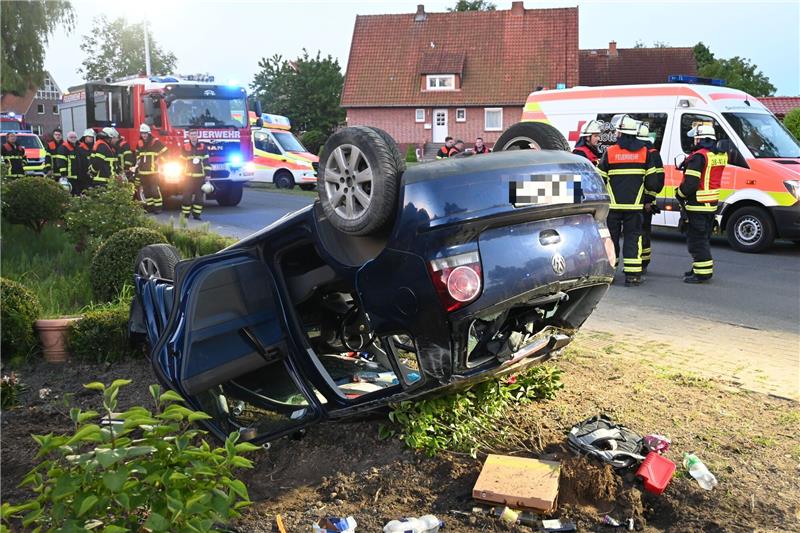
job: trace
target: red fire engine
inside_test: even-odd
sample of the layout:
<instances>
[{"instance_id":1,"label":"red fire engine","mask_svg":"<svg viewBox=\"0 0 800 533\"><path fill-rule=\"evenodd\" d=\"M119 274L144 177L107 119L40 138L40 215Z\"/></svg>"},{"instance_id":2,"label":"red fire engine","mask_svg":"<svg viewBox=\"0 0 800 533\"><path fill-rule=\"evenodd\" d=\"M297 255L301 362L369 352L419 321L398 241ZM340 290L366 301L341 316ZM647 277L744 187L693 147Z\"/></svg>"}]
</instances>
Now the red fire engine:
<instances>
[{"instance_id":1,"label":"red fire engine","mask_svg":"<svg viewBox=\"0 0 800 533\"><path fill-rule=\"evenodd\" d=\"M93 82L70 88L60 106L61 120L64 131L74 130L80 135L87 128L115 127L133 148L138 141L140 124L149 124L153 135L161 140L169 149L167 160L160 167L160 185L163 196L181 194L183 187L182 167L178 163L179 150L190 129L197 130L201 140L207 144L212 168L210 177L215 190L208 196L224 206L237 205L241 200L244 183L252 179L254 172L253 156L246 93L241 86L215 84L212 76L192 76L186 77L162 76L158 77L132 77L115 81Z\"/></svg>"}]
</instances>

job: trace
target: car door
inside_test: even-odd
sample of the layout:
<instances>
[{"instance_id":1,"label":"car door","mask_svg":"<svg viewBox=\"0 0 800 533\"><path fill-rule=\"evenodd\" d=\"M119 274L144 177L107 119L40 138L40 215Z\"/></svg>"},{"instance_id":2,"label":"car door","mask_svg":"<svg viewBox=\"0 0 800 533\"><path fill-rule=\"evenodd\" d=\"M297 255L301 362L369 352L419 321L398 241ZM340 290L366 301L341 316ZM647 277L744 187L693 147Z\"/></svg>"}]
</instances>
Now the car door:
<instances>
[{"instance_id":1,"label":"car door","mask_svg":"<svg viewBox=\"0 0 800 533\"><path fill-rule=\"evenodd\" d=\"M206 426L221 439L236 430L248 441L263 442L297 430L321 417L321 406L313 390L302 377L291 355L293 344L286 325L283 305L270 268L250 251L230 251L178 264L169 319L151 354L153 365L161 381L185 397L193 408L204 411L213 417ZM162 320L165 315L164 305L155 305L144 298L143 305L151 311L146 314L148 322ZM147 284L158 284L155 279Z\"/></svg>"}]
</instances>

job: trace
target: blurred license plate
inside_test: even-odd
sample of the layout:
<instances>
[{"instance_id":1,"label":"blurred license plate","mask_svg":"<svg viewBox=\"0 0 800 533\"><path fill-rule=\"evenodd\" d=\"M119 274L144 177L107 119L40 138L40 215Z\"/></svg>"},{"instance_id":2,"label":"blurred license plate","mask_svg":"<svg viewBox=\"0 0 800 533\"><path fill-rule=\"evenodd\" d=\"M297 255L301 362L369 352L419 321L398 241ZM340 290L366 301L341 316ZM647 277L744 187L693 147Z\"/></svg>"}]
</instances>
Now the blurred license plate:
<instances>
[{"instance_id":1,"label":"blurred license plate","mask_svg":"<svg viewBox=\"0 0 800 533\"><path fill-rule=\"evenodd\" d=\"M509 202L516 207L525 207L535 205L546 205L580 203L582 199L581 180L581 174L533 174L528 179L509 181Z\"/></svg>"}]
</instances>

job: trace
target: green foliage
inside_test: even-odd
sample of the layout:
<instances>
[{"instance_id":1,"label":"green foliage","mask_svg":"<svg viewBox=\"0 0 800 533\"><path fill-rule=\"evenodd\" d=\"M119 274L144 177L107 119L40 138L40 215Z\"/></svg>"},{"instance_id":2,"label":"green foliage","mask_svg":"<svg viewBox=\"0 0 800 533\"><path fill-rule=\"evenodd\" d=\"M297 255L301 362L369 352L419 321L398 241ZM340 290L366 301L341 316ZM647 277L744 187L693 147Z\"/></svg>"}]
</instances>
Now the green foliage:
<instances>
[{"instance_id":1,"label":"green foliage","mask_svg":"<svg viewBox=\"0 0 800 533\"><path fill-rule=\"evenodd\" d=\"M0 408L4 411L20 405L20 396L28 389L21 381L15 372L12 372L7 375L3 375L0 381Z\"/></svg>"},{"instance_id":2,"label":"green foliage","mask_svg":"<svg viewBox=\"0 0 800 533\"><path fill-rule=\"evenodd\" d=\"M407 149L405 160L408 163L413 163L417 162L416 147L413 145L409 145Z\"/></svg>"},{"instance_id":3,"label":"green foliage","mask_svg":"<svg viewBox=\"0 0 800 533\"><path fill-rule=\"evenodd\" d=\"M651 48L668 48L669 44L665 42L661 41L654 41ZM641 40L637 40L633 48L637 49L648 48L645 42Z\"/></svg>"},{"instance_id":4,"label":"green foliage","mask_svg":"<svg viewBox=\"0 0 800 533\"><path fill-rule=\"evenodd\" d=\"M95 298L100 301L110 301L117 297L124 286L132 284L135 267L135 261L140 249L148 245L168 242L165 236L156 230L144 227L134 227L120 230L113 234L98 248L93 257L90 266L92 290Z\"/></svg>"},{"instance_id":5,"label":"green foliage","mask_svg":"<svg viewBox=\"0 0 800 533\"><path fill-rule=\"evenodd\" d=\"M432 456L441 451L447 450L468 453L474 458L479 450L491 450L505 442L508 436L505 430L513 423L505 420L506 413L512 405L526 403L539 399L552 399L563 386L560 369L550 366L537 366L523 374L509 378L483 382L464 391L442 397L417 401L405 401L392 406L389 418L393 425L380 427L380 435L384 438L398 436L409 447L423 450Z\"/></svg>"},{"instance_id":6,"label":"green foliage","mask_svg":"<svg viewBox=\"0 0 800 533\"><path fill-rule=\"evenodd\" d=\"M270 58L262 58L259 62L260 71L256 74L251 85L255 97L260 100L263 108L269 112L288 116L296 130L303 131L318 130L326 136L330 134L337 125L344 121L345 112L339 105L344 78L338 61L329 55L323 59L320 52L312 58L304 48L302 56L293 61L285 60L279 55L275 55Z\"/></svg>"},{"instance_id":7,"label":"green foliage","mask_svg":"<svg viewBox=\"0 0 800 533\"><path fill-rule=\"evenodd\" d=\"M4 217L12 223L22 224L32 229L38 234L48 221L53 221L61 219L66 211L70 198L69 194L52 179L36 176L27 176L4 184L2 203Z\"/></svg>"},{"instance_id":8,"label":"green foliage","mask_svg":"<svg viewBox=\"0 0 800 533\"><path fill-rule=\"evenodd\" d=\"M453 8L448 8L448 12L484 11L495 11L497 6L493 3L485 0L458 0Z\"/></svg>"},{"instance_id":9,"label":"green foliage","mask_svg":"<svg viewBox=\"0 0 800 533\"><path fill-rule=\"evenodd\" d=\"M93 27L91 32L83 36L80 48L86 54L79 71L85 79L94 80L107 77L116 78L138 74L145 71L144 40L144 27L142 22L130 23L122 16L112 21L102 15L93 19ZM152 75L169 74L175 70L177 60L175 55L159 46L153 35L152 30L148 28L148 33Z\"/></svg>"},{"instance_id":10,"label":"green foliage","mask_svg":"<svg viewBox=\"0 0 800 533\"><path fill-rule=\"evenodd\" d=\"M106 187L97 187L89 189L81 196L73 198L65 217L66 227L73 241L80 251L84 249L95 250L102 242L120 229L144 226L146 217L144 210L133 198L133 186L128 184L120 184L115 181L110 181Z\"/></svg>"},{"instance_id":11,"label":"green foliage","mask_svg":"<svg viewBox=\"0 0 800 533\"><path fill-rule=\"evenodd\" d=\"M74 23L74 13L70 2L61 0L34 0L32 1L8 1L0 2L0 24L2 28L2 64L0 90L4 93L24 94L29 88L38 86L44 81L44 62L45 50L51 34L57 29L71 30Z\"/></svg>"},{"instance_id":12,"label":"green foliage","mask_svg":"<svg viewBox=\"0 0 800 533\"><path fill-rule=\"evenodd\" d=\"M34 321L42 317L42 310L37 297L28 289L22 285L12 280L0 277L0 327L2 327L2 354L3 358L22 357L27 356L35 346Z\"/></svg>"},{"instance_id":13,"label":"green foliage","mask_svg":"<svg viewBox=\"0 0 800 533\"><path fill-rule=\"evenodd\" d=\"M698 68L698 74L704 77L724 79L727 87L741 90L755 97L770 96L775 94L776 87L771 84L768 77L761 72L756 65L751 63L749 59L736 56L729 59L716 58L707 46L700 42L693 49Z\"/></svg>"},{"instance_id":14,"label":"green foliage","mask_svg":"<svg viewBox=\"0 0 800 533\"><path fill-rule=\"evenodd\" d=\"M197 228L190 229L180 226L176 227L174 223L166 224L149 221L149 226L154 228L165 236L168 243L174 246L179 250L181 257L185 259L200 256L213 254L237 242L237 240L232 238L223 236L209 231L207 225Z\"/></svg>"},{"instance_id":15,"label":"green foliage","mask_svg":"<svg viewBox=\"0 0 800 533\"><path fill-rule=\"evenodd\" d=\"M231 433L223 447L212 447L204 438L205 432L192 427L193 422L211 417L180 405L182 398L173 391L161 392L158 385L151 385L150 391L155 403L154 411L138 406L117 414L119 390L131 381L119 379L107 387L97 381L84 387L102 393L103 413L72 408L69 414L75 426L74 433L66 435L33 435L40 448L36 458L41 460L22 481L21 485L29 487L37 496L15 507L4 502L0 511L3 520L21 519L23 527L44 531L94 531L113 532L136 531L206 532L240 515L239 510L250 504L246 485L234 477L236 469L252 467L252 462L241 455L259 449L250 443L238 443L238 433ZM121 419L121 425L110 422Z\"/></svg>"},{"instance_id":16,"label":"green foliage","mask_svg":"<svg viewBox=\"0 0 800 533\"><path fill-rule=\"evenodd\" d=\"M128 340L128 326L130 295L112 304L96 306L83 313L81 319L72 323L68 335L68 351L73 358L94 362L109 362L118 361L135 353Z\"/></svg>"},{"instance_id":17,"label":"green foliage","mask_svg":"<svg viewBox=\"0 0 800 533\"><path fill-rule=\"evenodd\" d=\"M800 140L800 108L796 108L787 113L783 120L784 125L794 137L795 139Z\"/></svg>"},{"instance_id":18,"label":"green foliage","mask_svg":"<svg viewBox=\"0 0 800 533\"><path fill-rule=\"evenodd\" d=\"M302 143L310 153L318 153L325 143L327 139L327 135L321 131L314 129L306 132L302 135L301 141Z\"/></svg>"}]
</instances>

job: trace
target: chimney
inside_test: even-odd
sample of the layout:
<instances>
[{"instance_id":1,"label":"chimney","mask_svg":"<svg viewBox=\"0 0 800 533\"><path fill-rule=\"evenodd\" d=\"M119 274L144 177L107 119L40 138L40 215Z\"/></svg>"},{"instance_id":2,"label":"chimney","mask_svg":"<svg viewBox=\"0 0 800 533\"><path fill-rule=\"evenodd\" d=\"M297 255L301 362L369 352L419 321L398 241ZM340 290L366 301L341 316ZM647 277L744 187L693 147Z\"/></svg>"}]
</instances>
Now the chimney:
<instances>
[{"instance_id":1,"label":"chimney","mask_svg":"<svg viewBox=\"0 0 800 533\"><path fill-rule=\"evenodd\" d=\"M423 4L418 4L417 9L414 20L417 22L425 21L427 18L427 14L425 13L424 6Z\"/></svg>"},{"instance_id":2,"label":"chimney","mask_svg":"<svg viewBox=\"0 0 800 533\"><path fill-rule=\"evenodd\" d=\"M609 57L617 57L618 55L617 49L617 45L616 41L610 41L608 49L608 53Z\"/></svg>"},{"instance_id":3,"label":"chimney","mask_svg":"<svg viewBox=\"0 0 800 533\"><path fill-rule=\"evenodd\" d=\"M524 13L524 6L523 1L513 1L512 4L511 9L511 13L514 15L523 15Z\"/></svg>"}]
</instances>

